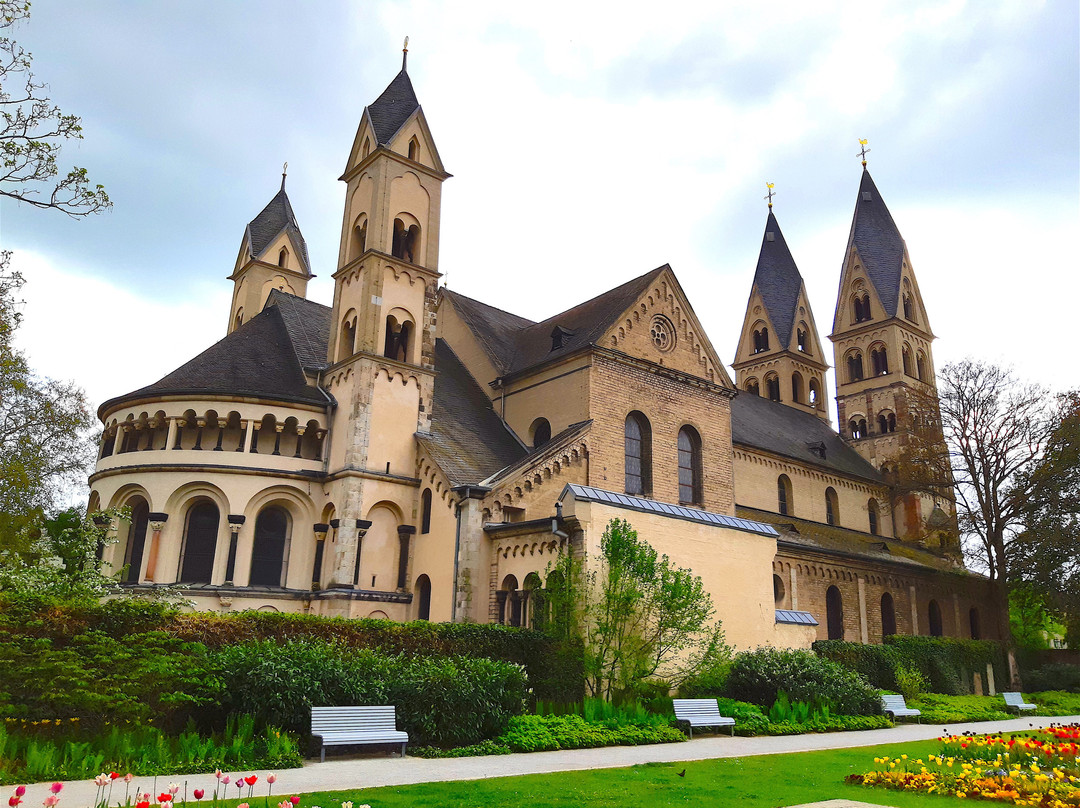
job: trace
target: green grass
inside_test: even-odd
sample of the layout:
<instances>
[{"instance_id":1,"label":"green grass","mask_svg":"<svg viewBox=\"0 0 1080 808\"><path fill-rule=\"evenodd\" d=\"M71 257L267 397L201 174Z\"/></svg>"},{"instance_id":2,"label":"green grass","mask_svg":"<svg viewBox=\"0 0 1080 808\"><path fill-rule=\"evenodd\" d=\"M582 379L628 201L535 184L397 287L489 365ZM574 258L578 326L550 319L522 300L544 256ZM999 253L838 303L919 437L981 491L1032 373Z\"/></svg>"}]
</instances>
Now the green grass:
<instances>
[{"instance_id":1,"label":"green grass","mask_svg":"<svg viewBox=\"0 0 1080 808\"><path fill-rule=\"evenodd\" d=\"M845 775L874 770L873 758L884 754L918 756L939 750L937 741L921 742L804 753L643 765L625 768L390 787L303 795L301 808L314 805L335 808L346 800L371 804L372 808L423 807L488 808L494 805L528 805L532 808L579 805L583 808L662 808L666 806L745 806L749 808L773 808L831 799L843 798L899 808L970 808L971 802L954 798L903 793L844 784ZM685 777L677 776L685 768Z\"/></svg>"}]
</instances>

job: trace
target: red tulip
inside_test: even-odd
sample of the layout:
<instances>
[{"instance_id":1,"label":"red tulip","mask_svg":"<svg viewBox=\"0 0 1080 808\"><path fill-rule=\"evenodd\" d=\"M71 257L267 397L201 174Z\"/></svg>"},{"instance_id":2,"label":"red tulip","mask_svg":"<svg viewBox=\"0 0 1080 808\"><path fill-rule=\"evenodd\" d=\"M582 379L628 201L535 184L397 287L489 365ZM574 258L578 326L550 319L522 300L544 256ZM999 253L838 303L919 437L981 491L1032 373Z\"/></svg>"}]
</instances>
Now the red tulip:
<instances>
[{"instance_id":1,"label":"red tulip","mask_svg":"<svg viewBox=\"0 0 1080 808\"><path fill-rule=\"evenodd\" d=\"M201 800L205 793L203 789L194 789L193 794L196 800Z\"/></svg>"},{"instance_id":2,"label":"red tulip","mask_svg":"<svg viewBox=\"0 0 1080 808\"><path fill-rule=\"evenodd\" d=\"M165 792L158 795L157 801L160 803L166 803L171 802L173 798L171 794Z\"/></svg>"},{"instance_id":3,"label":"red tulip","mask_svg":"<svg viewBox=\"0 0 1080 808\"><path fill-rule=\"evenodd\" d=\"M9 798L9 806L12 808L16 808L22 800L17 796L13 796Z\"/></svg>"},{"instance_id":4,"label":"red tulip","mask_svg":"<svg viewBox=\"0 0 1080 808\"><path fill-rule=\"evenodd\" d=\"M23 785L21 785L16 788L15 793L16 796L20 797L24 796L26 792L26 787Z\"/></svg>"},{"instance_id":5,"label":"red tulip","mask_svg":"<svg viewBox=\"0 0 1080 808\"><path fill-rule=\"evenodd\" d=\"M135 808L149 808L150 804L149 800L144 800L136 803Z\"/></svg>"},{"instance_id":6,"label":"red tulip","mask_svg":"<svg viewBox=\"0 0 1080 808\"><path fill-rule=\"evenodd\" d=\"M244 782L249 786L253 786L257 781L258 777L254 775L248 775L243 778Z\"/></svg>"},{"instance_id":7,"label":"red tulip","mask_svg":"<svg viewBox=\"0 0 1080 808\"><path fill-rule=\"evenodd\" d=\"M298 796L293 796L289 799L294 806L299 805L301 798Z\"/></svg>"},{"instance_id":8,"label":"red tulip","mask_svg":"<svg viewBox=\"0 0 1080 808\"><path fill-rule=\"evenodd\" d=\"M59 782L53 782L50 787L50 791L54 794L59 794L63 788L63 784Z\"/></svg>"},{"instance_id":9,"label":"red tulip","mask_svg":"<svg viewBox=\"0 0 1080 808\"><path fill-rule=\"evenodd\" d=\"M119 778L122 776L117 772L113 771L109 773L110 780L114 780Z\"/></svg>"}]
</instances>

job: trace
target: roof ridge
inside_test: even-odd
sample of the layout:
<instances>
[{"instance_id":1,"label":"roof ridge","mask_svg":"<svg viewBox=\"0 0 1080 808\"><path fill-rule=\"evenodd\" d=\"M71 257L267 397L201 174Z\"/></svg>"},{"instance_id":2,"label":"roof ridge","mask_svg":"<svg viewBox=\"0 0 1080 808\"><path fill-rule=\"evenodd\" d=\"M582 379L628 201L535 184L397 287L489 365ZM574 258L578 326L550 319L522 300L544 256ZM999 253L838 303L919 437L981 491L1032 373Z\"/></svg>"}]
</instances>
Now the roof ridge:
<instances>
[{"instance_id":1,"label":"roof ridge","mask_svg":"<svg viewBox=\"0 0 1080 808\"><path fill-rule=\"evenodd\" d=\"M598 294L567 309L543 320L536 322L532 325L540 326L546 324L608 296L612 296L649 276L658 275L666 269L670 269L669 264L665 264Z\"/></svg>"}]
</instances>

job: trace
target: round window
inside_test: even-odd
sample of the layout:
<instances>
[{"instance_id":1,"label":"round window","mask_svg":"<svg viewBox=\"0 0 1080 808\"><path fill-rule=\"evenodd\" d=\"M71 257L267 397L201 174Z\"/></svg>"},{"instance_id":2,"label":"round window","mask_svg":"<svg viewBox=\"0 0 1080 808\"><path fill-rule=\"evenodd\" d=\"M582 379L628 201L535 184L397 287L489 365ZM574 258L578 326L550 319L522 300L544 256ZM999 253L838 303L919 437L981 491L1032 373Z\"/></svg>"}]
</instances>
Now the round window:
<instances>
[{"instance_id":1,"label":"round window","mask_svg":"<svg viewBox=\"0 0 1080 808\"><path fill-rule=\"evenodd\" d=\"M659 315L653 318L650 332L652 340L658 349L663 352L667 352L673 349L676 343L676 336L674 327L670 321L665 317Z\"/></svg>"}]
</instances>

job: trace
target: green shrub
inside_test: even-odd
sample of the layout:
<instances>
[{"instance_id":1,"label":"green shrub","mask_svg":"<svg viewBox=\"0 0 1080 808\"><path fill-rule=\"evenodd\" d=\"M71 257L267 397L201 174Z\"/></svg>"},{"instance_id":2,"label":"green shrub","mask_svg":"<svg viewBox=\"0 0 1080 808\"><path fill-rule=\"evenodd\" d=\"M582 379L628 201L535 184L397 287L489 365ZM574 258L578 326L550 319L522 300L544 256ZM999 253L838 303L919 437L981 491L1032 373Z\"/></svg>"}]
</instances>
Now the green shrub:
<instances>
[{"instance_id":1,"label":"green shrub","mask_svg":"<svg viewBox=\"0 0 1080 808\"><path fill-rule=\"evenodd\" d=\"M276 721L291 731L309 732L310 706L393 704L397 709L398 727L406 731L416 743L448 746L473 744L496 736L505 728L509 718L521 712L526 694L525 676L518 666L484 658L462 657L408 657L402 654L390 655L369 649L354 650L340 644L317 639L295 639L282 642L257 639L219 648L210 657L224 684L222 702L225 709L252 715L265 722Z\"/></svg>"},{"instance_id":2,"label":"green shrub","mask_svg":"<svg viewBox=\"0 0 1080 808\"><path fill-rule=\"evenodd\" d=\"M1054 663L1045 665L1029 672L1024 677L1024 682L1027 688L1032 691L1062 691L1072 693L1080 693L1080 666L1064 663Z\"/></svg>"},{"instance_id":3,"label":"green shrub","mask_svg":"<svg viewBox=\"0 0 1080 808\"><path fill-rule=\"evenodd\" d=\"M724 693L727 680L731 670L731 660L725 660L698 672L683 682L678 689L679 698L698 698L717 697Z\"/></svg>"},{"instance_id":4,"label":"green shrub","mask_svg":"<svg viewBox=\"0 0 1080 808\"><path fill-rule=\"evenodd\" d=\"M897 666L902 660L899 653L892 646L849 642L841 640L821 640L813 643L812 648L817 655L837 662L849 669L860 673L875 687L888 690L900 689L895 678Z\"/></svg>"},{"instance_id":5,"label":"green shrub","mask_svg":"<svg viewBox=\"0 0 1080 808\"><path fill-rule=\"evenodd\" d=\"M859 731L863 730L887 728L892 726L892 722L885 716L881 715L830 715L832 716L811 718L804 723L787 722L771 723L765 728L765 734L772 735L789 735L807 733L819 733L843 731Z\"/></svg>"},{"instance_id":6,"label":"green shrub","mask_svg":"<svg viewBox=\"0 0 1080 808\"><path fill-rule=\"evenodd\" d=\"M946 725L972 721L1004 720L1010 716L1004 711L1004 703L1000 696L996 697L963 695L955 696L932 693L925 693L915 700L908 702L908 706L921 710L921 722Z\"/></svg>"},{"instance_id":7,"label":"green shrub","mask_svg":"<svg viewBox=\"0 0 1080 808\"><path fill-rule=\"evenodd\" d=\"M927 680L918 669L905 663L897 665L895 672L896 688L904 697L906 702L913 700L926 691L929 684Z\"/></svg>"},{"instance_id":8,"label":"green shrub","mask_svg":"<svg viewBox=\"0 0 1080 808\"><path fill-rule=\"evenodd\" d=\"M739 654L734 659L726 687L727 696L768 708L776 702L779 691L784 690L792 700L810 702L817 701L834 705L837 713L844 715L873 715L881 713L881 702L877 691L860 675L831 660L822 658L809 651L786 649L763 648Z\"/></svg>"},{"instance_id":9,"label":"green shrub","mask_svg":"<svg viewBox=\"0 0 1080 808\"><path fill-rule=\"evenodd\" d=\"M1045 691L1041 692L1029 693L1027 699L1037 704L1038 708L1034 713L1038 715L1049 716L1080 715L1080 695L1061 691Z\"/></svg>"},{"instance_id":10,"label":"green shrub","mask_svg":"<svg viewBox=\"0 0 1080 808\"><path fill-rule=\"evenodd\" d=\"M685 737L680 730L668 725L655 726L634 723L622 724L614 727L589 722L577 715L555 716L526 715L512 718L505 732L498 738L498 742L507 745L513 752L525 752L588 748L618 745L636 745L682 741Z\"/></svg>"},{"instance_id":11,"label":"green shrub","mask_svg":"<svg viewBox=\"0 0 1080 808\"><path fill-rule=\"evenodd\" d=\"M735 729L736 734L748 736L764 734L770 720L764 715L761 708L753 704L725 697L717 697L718 709L721 715L733 718L736 722Z\"/></svg>"}]
</instances>

